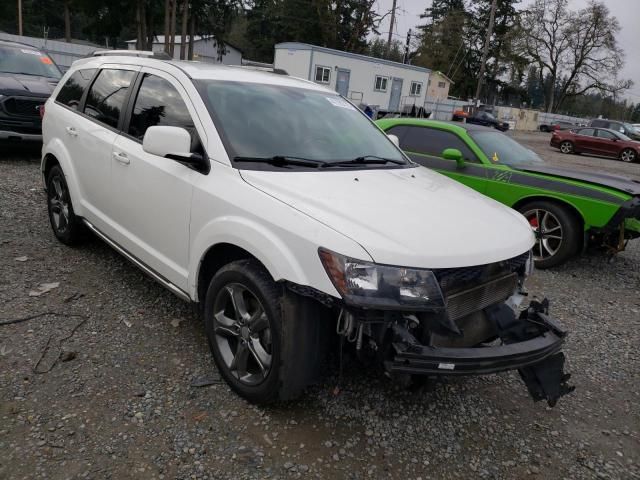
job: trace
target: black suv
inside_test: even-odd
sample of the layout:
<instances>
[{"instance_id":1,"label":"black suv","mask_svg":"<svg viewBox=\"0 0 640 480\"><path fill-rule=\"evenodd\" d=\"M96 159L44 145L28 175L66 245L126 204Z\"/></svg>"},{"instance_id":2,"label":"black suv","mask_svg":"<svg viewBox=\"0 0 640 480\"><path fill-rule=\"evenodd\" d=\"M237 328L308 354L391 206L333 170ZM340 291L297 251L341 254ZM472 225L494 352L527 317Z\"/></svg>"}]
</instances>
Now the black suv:
<instances>
[{"instance_id":1,"label":"black suv","mask_svg":"<svg viewBox=\"0 0 640 480\"><path fill-rule=\"evenodd\" d=\"M0 41L0 140L28 140L41 141L41 121L40 110L63 74L49 56L32 46L14 42Z\"/></svg>"},{"instance_id":2,"label":"black suv","mask_svg":"<svg viewBox=\"0 0 640 480\"><path fill-rule=\"evenodd\" d=\"M592 119L589 124L590 127L594 127L611 129L621 133L625 135L633 140L640 141L640 134L631 124L619 121L608 120L604 119Z\"/></svg>"}]
</instances>

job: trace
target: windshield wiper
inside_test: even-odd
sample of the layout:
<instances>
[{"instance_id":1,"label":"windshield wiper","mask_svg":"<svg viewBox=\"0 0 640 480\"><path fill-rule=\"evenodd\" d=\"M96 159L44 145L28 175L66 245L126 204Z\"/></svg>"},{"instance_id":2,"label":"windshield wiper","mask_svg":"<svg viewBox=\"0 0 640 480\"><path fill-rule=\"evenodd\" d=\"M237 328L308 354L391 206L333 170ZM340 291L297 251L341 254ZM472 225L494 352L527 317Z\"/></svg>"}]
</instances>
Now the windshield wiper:
<instances>
[{"instance_id":1,"label":"windshield wiper","mask_svg":"<svg viewBox=\"0 0 640 480\"><path fill-rule=\"evenodd\" d=\"M342 166L348 166L355 165L353 166L364 165L381 165L390 163L398 165L407 165L406 161L386 158L374 155L365 155L350 160L346 160L334 162L326 162L325 167Z\"/></svg>"},{"instance_id":2,"label":"windshield wiper","mask_svg":"<svg viewBox=\"0 0 640 480\"><path fill-rule=\"evenodd\" d=\"M255 157L237 156L233 158L233 162L263 163L265 163L277 166L300 166L313 167L317 168L326 166L327 162L311 159L292 156L276 155L271 157Z\"/></svg>"}]
</instances>

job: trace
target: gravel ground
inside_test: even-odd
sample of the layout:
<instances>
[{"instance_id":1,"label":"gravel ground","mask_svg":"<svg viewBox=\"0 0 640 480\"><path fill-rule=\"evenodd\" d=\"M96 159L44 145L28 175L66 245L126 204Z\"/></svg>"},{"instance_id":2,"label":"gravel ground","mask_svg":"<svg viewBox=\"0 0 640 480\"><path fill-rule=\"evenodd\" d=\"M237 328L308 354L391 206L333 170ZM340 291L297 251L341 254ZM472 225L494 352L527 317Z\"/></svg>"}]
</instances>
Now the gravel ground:
<instances>
[{"instance_id":1,"label":"gravel ground","mask_svg":"<svg viewBox=\"0 0 640 480\"><path fill-rule=\"evenodd\" d=\"M262 409L244 402L219 380L207 347L202 323L186 304L167 293L97 239L79 248L68 248L57 242L50 231L39 173L38 152L16 152L0 147L0 321L47 313L28 321L0 327L0 478L183 478L399 478L406 479L501 478L640 479L640 341L640 241L610 262L600 255L583 256L554 271L537 271L529 285L531 294L550 297L553 312L571 331L565 351L577 390L552 409L531 401L516 373L508 373L478 378L444 380L414 393L405 391L349 361L341 380L339 394L333 394L338 378L330 376L295 403ZM563 156L548 147L548 134L521 134L516 136L553 163L603 169L640 179L640 166L584 156ZM58 286L37 296L40 284L60 282Z\"/></svg>"}]
</instances>

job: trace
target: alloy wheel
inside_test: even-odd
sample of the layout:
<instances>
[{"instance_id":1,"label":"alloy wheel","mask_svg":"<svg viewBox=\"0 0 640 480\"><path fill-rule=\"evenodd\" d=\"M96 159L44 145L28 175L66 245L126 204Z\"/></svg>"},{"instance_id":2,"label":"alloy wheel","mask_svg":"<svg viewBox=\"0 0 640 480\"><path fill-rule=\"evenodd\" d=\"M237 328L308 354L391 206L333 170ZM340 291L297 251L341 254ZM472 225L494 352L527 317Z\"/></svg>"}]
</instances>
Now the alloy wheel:
<instances>
[{"instance_id":1,"label":"alloy wheel","mask_svg":"<svg viewBox=\"0 0 640 480\"><path fill-rule=\"evenodd\" d=\"M560 146L560 148L561 152L566 154L571 153L572 149L572 146L570 142L563 142Z\"/></svg>"},{"instance_id":2,"label":"alloy wheel","mask_svg":"<svg viewBox=\"0 0 640 480\"><path fill-rule=\"evenodd\" d=\"M64 185L59 176L55 176L51 180L49 191L49 201L51 214L54 226L57 232L64 233L69 226L69 218L70 210L68 193Z\"/></svg>"},{"instance_id":3,"label":"alloy wheel","mask_svg":"<svg viewBox=\"0 0 640 480\"><path fill-rule=\"evenodd\" d=\"M624 150L621 155L621 157L622 161L627 162L631 162L635 161L635 157L636 157L635 153L631 150Z\"/></svg>"},{"instance_id":4,"label":"alloy wheel","mask_svg":"<svg viewBox=\"0 0 640 480\"><path fill-rule=\"evenodd\" d=\"M227 368L241 383L252 386L262 383L267 377L271 368L272 358L272 340L269 320L264 308L256 295L243 285L236 283L227 285L219 291L214 301L213 328L216 343L221 356Z\"/></svg>"},{"instance_id":5,"label":"alloy wheel","mask_svg":"<svg viewBox=\"0 0 640 480\"><path fill-rule=\"evenodd\" d=\"M547 259L554 256L561 247L563 240L563 231L562 226L557 217L547 210L539 209L534 209L524 212L524 216L529 222L536 238L536 242L533 248L534 259L538 261Z\"/></svg>"}]
</instances>

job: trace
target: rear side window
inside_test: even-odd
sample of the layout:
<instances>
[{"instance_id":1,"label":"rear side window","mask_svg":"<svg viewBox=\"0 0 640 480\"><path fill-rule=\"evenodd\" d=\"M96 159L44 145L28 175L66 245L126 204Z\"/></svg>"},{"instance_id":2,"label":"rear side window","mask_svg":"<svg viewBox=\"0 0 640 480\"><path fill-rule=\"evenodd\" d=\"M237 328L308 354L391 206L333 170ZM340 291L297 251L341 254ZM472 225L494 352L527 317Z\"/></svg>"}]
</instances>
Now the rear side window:
<instances>
[{"instance_id":1,"label":"rear side window","mask_svg":"<svg viewBox=\"0 0 640 480\"><path fill-rule=\"evenodd\" d=\"M129 126L128 133L132 136L142 140L147 129L152 126L175 126L187 129L194 139L195 128L188 110L178 91L167 80L151 74L145 74L136 99Z\"/></svg>"},{"instance_id":2,"label":"rear side window","mask_svg":"<svg viewBox=\"0 0 640 480\"><path fill-rule=\"evenodd\" d=\"M607 128L609 127L609 123L605 121L601 120L594 120L591 122L591 126L596 127Z\"/></svg>"},{"instance_id":3,"label":"rear side window","mask_svg":"<svg viewBox=\"0 0 640 480\"><path fill-rule=\"evenodd\" d=\"M70 76L61 89L56 98L56 101L73 109L78 109L82 96L96 70L96 69L77 70Z\"/></svg>"},{"instance_id":4,"label":"rear side window","mask_svg":"<svg viewBox=\"0 0 640 480\"><path fill-rule=\"evenodd\" d=\"M424 127L408 126L406 131L401 140L400 145L402 149L413 152L437 157L441 157L444 150L448 148L454 148L461 151L465 160L478 163L478 159L465 143L456 134L446 131Z\"/></svg>"},{"instance_id":5,"label":"rear side window","mask_svg":"<svg viewBox=\"0 0 640 480\"><path fill-rule=\"evenodd\" d=\"M89 91L84 108L84 113L89 116L109 126L117 128L120 115L131 83L135 75L135 72L126 70L106 69L101 70Z\"/></svg>"}]
</instances>

